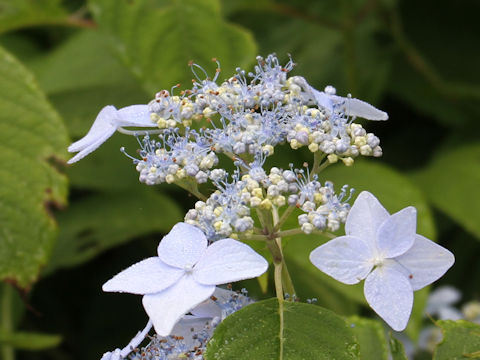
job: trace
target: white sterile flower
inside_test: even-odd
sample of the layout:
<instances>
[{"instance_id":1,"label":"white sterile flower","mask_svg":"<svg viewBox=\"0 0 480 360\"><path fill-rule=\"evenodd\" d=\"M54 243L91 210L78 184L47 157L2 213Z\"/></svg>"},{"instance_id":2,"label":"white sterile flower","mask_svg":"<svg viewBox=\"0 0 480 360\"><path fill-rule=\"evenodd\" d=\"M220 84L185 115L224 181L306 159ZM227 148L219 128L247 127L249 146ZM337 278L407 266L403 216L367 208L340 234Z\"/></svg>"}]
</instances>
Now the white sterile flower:
<instances>
[{"instance_id":1,"label":"white sterile flower","mask_svg":"<svg viewBox=\"0 0 480 360\"><path fill-rule=\"evenodd\" d=\"M348 116L359 117L370 120L388 120L388 114L385 112L378 109L364 101L355 98L347 97L347 98L335 95L336 90L332 86L328 86L325 88L325 92L319 91L314 88L301 76L295 76L293 81L303 88L306 93L310 94L313 99L317 102L317 104L326 109L332 114L335 110L341 110Z\"/></svg>"},{"instance_id":2,"label":"white sterile flower","mask_svg":"<svg viewBox=\"0 0 480 360\"><path fill-rule=\"evenodd\" d=\"M132 105L118 110L113 106L109 105L104 107L99 113L88 133L84 137L70 145L68 149L69 152L79 152L66 163L71 164L76 162L95 150L110 137L111 137L118 128L124 126L149 127L153 127L156 125L151 121L148 105Z\"/></svg>"},{"instance_id":3,"label":"white sterile flower","mask_svg":"<svg viewBox=\"0 0 480 360\"><path fill-rule=\"evenodd\" d=\"M396 331L402 331L406 326L413 306L413 292L430 284L442 276L454 264L454 257L451 252L426 238L416 233L416 208L408 207L390 216L387 211L370 192L362 192L355 201L348 215L345 226L346 236L338 237L315 249L310 255L311 262L319 269L337 280L347 284L355 284L365 278L364 293L367 301L377 314L381 317Z\"/></svg>"},{"instance_id":4,"label":"white sterile flower","mask_svg":"<svg viewBox=\"0 0 480 360\"><path fill-rule=\"evenodd\" d=\"M158 335L165 336L169 335L176 322L185 314L197 305L211 296L215 290L215 285L228 283L258 276L265 272L268 266L267 261L248 246L238 241L231 239L221 239L207 247L207 239L203 232L194 226L178 222L162 240L158 247L158 257L150 257L131 266L118 274L103 285L103 290L111 292L125 292L144 295L143 300L144 307L151 320Z\"/></svg>"}]
</instances>

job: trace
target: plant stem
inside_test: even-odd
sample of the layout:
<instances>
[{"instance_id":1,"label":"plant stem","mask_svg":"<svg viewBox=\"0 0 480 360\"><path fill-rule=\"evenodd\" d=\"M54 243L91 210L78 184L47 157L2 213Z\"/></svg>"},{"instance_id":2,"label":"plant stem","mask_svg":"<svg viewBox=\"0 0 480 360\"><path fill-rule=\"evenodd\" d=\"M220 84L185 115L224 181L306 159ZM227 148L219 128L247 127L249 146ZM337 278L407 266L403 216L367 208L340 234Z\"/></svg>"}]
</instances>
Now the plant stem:
<instances>
[{"instance_id":1,"label":"plant stem","mask_svg":"<svg viewBox=\"0 0 480 360\"><path fill-rule=\"evenodd\" d=\"M283 231L281 231L275 234L275 236L282 238L283 237L293 236L294 235L303 234L303 231L299 228L294 228L296 229L291 229Z\"/></svg>"},{"instance_id":2,"label":"plant stem","mask_svg":"<svg viewBox=\"0 0 480 360\"><path fill-rule=\"evenodd\" d=\"M275 241L280 252L282 265L281 270L281 277L282 285L284 289L285 293L286 293L293 297L294 294L296 294L291 277L288 270L283 253L282 238L277 236L275 239ZM279 227L280 221L278 212L278 208L274 207L272 210L272 214L274 226L274 228ZM272 228L272 235L274 235L274 232ZM281 216L284 218L285 213ZM287 209L285 212L289 210Z\"/></svg>"},{"instance_id":3,"label":"plant stem","mask_svg":"<svg viewBox=\"0 0 480 360\"><path fill-rule=\"evenodd\" d=\"M8 334L9 333L13 332L12 306L13 292L13 288L9 284L0 285L2 287L0 309L1 316L0 319L0 331ZM13 347L9 345L3 345L0 349L0 358L3 360L14 360L15 356Z\"/></svg>"},{"instance_id":4,"label":"plant stem","mask_svg":"<svg viewBox=\"0 0 480 360\"><path fill-rule=\"evenodd\" d=\"M265 235L253 234L249 235L240 235L238 236L239 240L250 240L263 241L267 241L268 239L269 238Z\"/></svg>"},{"instance_id":5,"label":"plant stem","mask_svg":"<svg viewBox=\"0 0 480 360\"><path fill-rule=\"evenodd\" d=\"M330 165L331 165L330 161L326 160L328 161L323 162L318 168L316 172L316 174L318 174Z\"/></svg>"},{"instance_id":6,"label":"plant stem","mask_svg":"<svg viewBox=\"0 0 480 360\"><path fill-rule=\"evenodd\" d=\"M198 190L198 186L196 182L186 180L188 181L179 181L174 183L178 185L178 186L189 192L200 200L205 201L207 200L207 197Z\"/></svg>"},{"instance_id":7,"label":"plant stem","mask_svg":"<svg viewBox=\"0 0 480 360\"><path fill-rule=\"evenodd\" d=\"M289 206L283 213L279 220L276 223L273 229L273 233L274 233L280 230L281 227L295 209L297 207L293 206Z\"/></svg>"},{"instance_id":8,"label":"plant stem","mask_svg":"<svg viewBox=\"0 0 480 360\"><path fill-rule=\"evenodd\" d=\"M318 173L318 171L320 163L326 156L326 154L324 153L320 154L320 152L318 151L314 153L314 161L313 166L311 171L313 175Z\"/></svg>"}]
</instances>

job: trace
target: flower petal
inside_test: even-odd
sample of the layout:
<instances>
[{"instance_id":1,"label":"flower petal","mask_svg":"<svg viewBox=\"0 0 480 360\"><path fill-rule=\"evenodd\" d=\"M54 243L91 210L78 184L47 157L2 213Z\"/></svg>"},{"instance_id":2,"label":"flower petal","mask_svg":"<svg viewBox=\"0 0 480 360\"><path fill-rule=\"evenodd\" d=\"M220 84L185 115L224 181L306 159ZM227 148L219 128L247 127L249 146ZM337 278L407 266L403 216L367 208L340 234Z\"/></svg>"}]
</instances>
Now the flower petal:
<instances>
[{"instance_id":1,"label":"flower petal","mask_svg":"<svg viewBox=\"0 0 480 360\"><path fill-rule=\"evenodd\" d=\"M410 206L401 210L387 218L378 229L377 236L377 247L381 254L386 258L392 258L403 254L414 244L416 233L416 219L417 213L414 207Z\"/></svg>"},{"instance_id":2,"label":"flower petal","mask_svg":"<svg viewBox=\"0 0 480 360\"><path fill-rule=\"evenodd\" d=\"M390 327L396 331L402 331L406 328L411 312L413 304L413 291L409 281L403 274L388 266L383 266L375 269L372 273L368 275L365 281L364 292L367 301L373 309Z\"/></svg>"},{"instance_id":3,"label":"flower petal","mask_svg":"<svg viewBox=\"0 0 480 360\"><path fill-rule=\"evenodd\" d=\"M346 284L355 284L364 279L373 268L373 263L371 260L374 255L370 248L362 239L351 236L340 236L320 246L311 252L310 257L310 261L320 270L337 280Z\"/></svg>"},{"instance_id":4,"label":"flower petal","mask_svg":"<svg viewBox=\"0 0 480 360\"><path fill-rule=\"evenodd\" d=\"M110 137L116 130L115 121L117 114L117 109L113 106L109 105L104 107L99 113L96 118L93 124L88 132L84 137L77 141L71 144L68 148L68 152L77 152L82 150L86 148L92 144L97 142L99 138L103 137L104 133L110 133Z\"/></svg>"},{"instance_id":5,"label":"flower petal","mask_svg":"<svg viewBox=\"0 0 480 360\"><path fill-rule=\"evenodd\" d=\"M148 105L131 105L118 110L118 121L120 126L132 126L149 127L153 127L157 126L153 122L150 117L150 111Z\"/></svg>"},{"instance_id":6,"label":"flower petal","mask_svg":"<svg viewBox=\"0 0 480 360\"><path fill-rule=\"evenodd\" d=\"M208 299L201 303L191 310L192 314L198 317L213 318L217 316L220 317L222 316L222 310L216 301L210 300L212 299ZM231 297L234 292L229 290L227 290L217 287L214 292L212 296L214 297L221 303L228 301Z\"/></svg>"},{"instance_id":7,"label":"flower petal","mask_svg":"<svg viewBox=\"0 0 480 360\"><path fill-rule=\"evenodd\" d=\"M372 249L376 248L375 240L377 236L377 232L382 223L390 216L387 210L383 207L375 196L367 191L363 191L358 196L348 214L345 226L346 235L351 235L363 239Z\"/></svg>"},{"instance_id":8,"label":"flower petal","mask_svg":"<svg viewBox=\"0 0 480 360\"><path fill-rule=\"evenodd\" d=\"M359 117L370 120L388 120L388 115L387 113L376 108L370 104L364 101L354 98L347 98L335 95L329 95L333 101L337 104L343 103L343 110L346 115L351 116Z\"/></svg>"},{"instance_id":9,"label":"flower petal","mask_svg":"<svg viewBox=\"0 0 480 360\"><path fill-rule=\"evenodd\" d=\"M161 241L158 247L158 255L162 261L172 266L183 269L186 266L194 266L204 253L207 246L207 239L203 232L195 226L184 223L177 223L172 229Z\"/></svg>"},{"instance_id":10,"label":"flower petal","mask_svg":"<svg viewBox=\"0 0 480 360\"><path fill-rule=\"evenodd\" d=\"M102 288L105 292L124 292L143 295L146 294L156 293L167 288L179 280L184 273L184 271L165 264L157 257L151 257L137 263L124 270L105 283Z\"/></svg>"},{"instance_id":11,"label":"flower petal","mask_svg":"<svg viewBox=\"0 0 480 360\"><path fill-rule=\"evenodd\" d=\"M404 254L389 261L394 266L396 270L401 272L409 279L414 291L418 290L432 283L441 277L454 263L455 259L453 254L448 250L428 239L422 236L417 234L413 246Z\"/></svg>"},{"instance_id":12,"label":"flower petal","mask_svg":"<svg viewBox=\"0 0 480 360\"><path fill-rule=\"evenodd\" d=\"M318 105L326 109L331 113L332 113L334 109L333 106L334 104L331 97L327 94L323 92L317 90L310 86L309 85L309 89L313 95L314 99L317 104Z\"/></svg>"},{"instance_id":13,"label":"flower petal","mask_svg":"<svg viewBox=\"0 0 480 360\"><path fill-rule=\"evenodd\" d=\"M161 336L168 336L180 318L197 305L212 295L216 286L203 285L196 282L191 275L186 275L180 279L177 283L161 292L154 294L145 295L142 300L144 308L152 321L157 334Z\"/></svg>"},{"instance_id":14,"label":"flower petal","mask_svg":"<svg viewBox=\"0 0 480 360\"><path fill-rule=\"evenodd\" d=\"M268 262L247 245L232 239L223 239L215 242L208 247L204 255L198 262L194 270L193 275L196 281L206 285L212 285L223 284L250 278L256 277L264 273L268 267Z\"/></svg>"},{"instance_id":15,"label":"flower petal","mask_svg":"<svg viewBox=\"0 0 480 360\"><path fill-rule=\"evenodd\" d=\"M83 149L79 152L72 158L67 161L68 164L72 164L82 159L89 154L94 151L104 143L107 139L111 137L116 130L117 129L113 127L109 129L106 129L104 133L94 140L94 142L90 144Z\"/></svg>"}]
</instances>

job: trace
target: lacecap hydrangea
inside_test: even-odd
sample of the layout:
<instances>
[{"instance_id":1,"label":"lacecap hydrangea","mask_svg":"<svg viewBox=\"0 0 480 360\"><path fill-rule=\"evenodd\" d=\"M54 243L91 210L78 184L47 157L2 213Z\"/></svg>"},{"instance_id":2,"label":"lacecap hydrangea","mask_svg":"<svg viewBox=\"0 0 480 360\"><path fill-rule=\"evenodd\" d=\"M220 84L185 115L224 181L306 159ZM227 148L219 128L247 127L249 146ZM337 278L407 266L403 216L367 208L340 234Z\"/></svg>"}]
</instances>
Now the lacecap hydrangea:
<instances>
[{"instance_id":1,"label":"lacecap hydrangea","mask_svg":"<svg viewBox=\"0 0 480 360\"><path fill-rule=\"evenodd\" d=\"M377 157L383 155L378 137L366 131L355 119L388 120L388 114L352 96L338 96L333 86L326 86L323 91L315 89L302 76L288 76L294 65L292 59L282 66L274 54L264 58L259 56L252 72L237 68L234 75L219 83L221 71L219 61L214 77L210 78L202 67L193 63L189 65L195 77L191 89L180 90L178 85L159 91L147 105L132 105L118 110L110 105L101 110L87 135L70 146L69 151L78 152L68 163L74 163L95 150L116 131L136 136L140 148L136 157L131 150L120 150L133 161L141 183L152 185L165 183L178 185L196 197L197 201L184 217L160 243L157 256L143 260L115 276L104 285L104 290L127 292L143 295L143 304L150 318L149 324L124 349L106 353L105 359L121 359L134 352L133 359L139 359L136 349L153 326L158 334L145 349L152 352L166 344L171 353L158 352L156 360L180 355L201 360L202 353L191 352L181 336L171 333L185 323L198 320L195 309L209 300L218 285L259 276L267 270L267 261L241 241L246 240L263 241L271 254L277 298L282 301L295 298L295 290L284 259L282 239L300 234L324 234L333 239L312 252L310 259L317 268L340 281L351 284L365 279L365 296L372 307L394 330L403 330L408 322L414 291L436 280L453 264L453 254L416 234L416 212L411 207L403 213L390 215L372 194L365 192L356 200L352 216L350 202L354 191L347 184L335 189L334 184L320 176L323 170L336 162L351 167L358 156ZM275 153L280 146L295 151L304 148L312 160L282 167L275 164ZM217 322L201 320L202 327L193 326L198 347L203 349ZM436 270L426 275L418 264L426 259ZM346 223L347 236L335 238L334 233ZM382 287L388 289L388 294L378 294ZM164 309L175 308L173 315ZM296 223L286 220L296 216ZM364 224L370 231L362 230ZM225 167L225 159L231 164Z\"/></svg>"}]
</instances>

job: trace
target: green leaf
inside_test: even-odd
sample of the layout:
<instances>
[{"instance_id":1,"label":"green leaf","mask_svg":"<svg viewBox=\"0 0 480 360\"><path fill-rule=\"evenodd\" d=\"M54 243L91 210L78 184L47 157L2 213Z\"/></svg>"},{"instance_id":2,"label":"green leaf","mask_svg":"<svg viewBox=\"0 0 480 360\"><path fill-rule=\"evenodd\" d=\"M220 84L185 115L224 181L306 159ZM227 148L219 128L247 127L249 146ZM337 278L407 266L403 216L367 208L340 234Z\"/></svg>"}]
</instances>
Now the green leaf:
<instances>
[{"instance_id":1,"label":"green leaf","mask_svg":"<svg viewBox=\"0 0 480 360\"><path fill-rule=\"evenodd\" d=\"M29 68L33 71L41 86L48 95L94 88L101 86L110 86L134 80L128 69L118 60L110 46L110 38L96 29L86 29L77 31L57 47L41 56L36 58L28 63Z\"/></svg>"},{"instance_id":2,"label":"green leaf","mask_svg":"<svg viewBox=\"0 0 480 360\"><path fill-rule=\"evenodd\" d=\"M480 358L480 325L463 320L454 321L448 320L442 320L435 323L442 329L443 336L443 340L436 348L434 352L433 360L455 360Z\"/></svg>"},{"instance_id":3,"label":"green leaf","mask_svg":"<svg viewBox=\"0 0 480 360\"><path fill-rule=\"evenodd\" d=\"M64 21L67 16L66 12L61 5L61 0L0 0L0 33L27 27L35 26L39 25L54 24Z\"/></svg>"},{"instance_id":4,"label":"green leaf","mask_svg":"<svg viewBox=\"0 0 480 360\"><path fill-rule=\"evenodd\" d=\"M123 64L119 61L110 48L109 38L97 30L83 30L77 32L54 50L29 62L29 66L35 74L41 86L47 93L51 101L63 116L72 135L76 137L84 136L92 124L99 111L106 105L112 104L118 108L137 103L146 103L151 99L141 88L137 80Z\"/></svg>"},{"instance_id":5,"label":"green leaf","mask_svg":"<svg viewBox=\"0 0 480 360\"><path fill-rule=\"evenodd\" d=\"M389 360L389 350L383 327L378 321L358 317L357 315L348 319L351 327L359 344L360 354L360 358L362 359Z\"/></svg>"},{"instance_id":6,"label":"green leaf","mask_svg":"<svg viewBox=\"0 0 480 360\"><path fill-rule=\"evenodd\" d=\"M390 351L392 356L392 360L408 360L405 351L403 344L390 333L389 336L389 343Z\"/></svg>"},{"instance_id":7,"label":"green leaf","mask_svg":"<svg viewBox=\"0 0 480 360\"><path fill-rule=\"evenodd\" d=\"M414 174L412 178L420 185L434 206L451 217L480 240L480 223L475 215L480 213L480 189L478 185L480 184L480 144L476 143L462 146L455 149L449 149L437 155L426 169Z\"/></svg>"},{"instance_id":8,"label":"green leaf","mask_svg":"<svg viewBox=\"0 0 480 360\"><path fill-rule=\"evenodd\" d=\"M182 220L182 214L176 202L151 188L138 187L137 191L99 194L74 203L67 211L60 213L58 217L60 226L59 238L53 253L52 259L45 271L46 273L50 273L55 269L74 266L89 260L105 250L131 240L135 238L153 233L167 233L174 224Z\"/></svg>"},{"instance_id":9,"label":"green leaf","mask_svg":"<svg viewBox=\"0 0 480 360\"><path fill-rule=\"evenodd\" d=\"M56 237L56 225L51 212L51 207L61 207L65 202L67 187L66 178L57 171L53 165L65 158L65 150L68 143L66 131L60 118L47 101L34 80L32 75L8 53L0 48L0 137L0 147L3 158L0 173L0 222L2 226L0 233L0 279L7 280L16 283L21 287L28 287L36 278L40 269L47 261Z\"/></svg>"},{"instance_id":10,"label":"green leaf","mask_svg":"<svg viewBox=\"0 0 480 360\"><path fill-rule=\"evenodd\" d=\"M226 22L222 19L218 0L187 0L163 1L141 0L130 2L111 0L90 0L90 7L99 25L114 37L118 52L134 74L140 78L145 89L152 94L162 88L168 88L180 82L188 89L193 76L187 67L187 63L192 60L205 68L212 78L215 74L215 65L211 60L214 56L221 62L223 77L230 77L237 66L244 67L249 65L254 61L256 53L256 45L249 32Z\"/></svg>"},{"instance_id":11,"label":"green leaf","mask_svg":"<svg viewBox=\"0 0 480 360\"><path fill-rule=\"evenodd\" d=\"M0 346L4 345L11 346L17 349L24 350L42 350L55 347L59 345L61 341L61 336L57 335L46 334L29 332L22 332L8 333L0 331Z\"/></svg>"},{"instance_id":12,"label":"green leaf","mask_svg":"<svg viewBox=\"0 0 480 360\"><path fill-rule=\"evenodd\" d=\"M263 360L267 359L292 360L309 359L328 360L358 359L358 347L351 329L347 324L345 320L329 310L310 304L291 302L283 302L283 311L276 298L252 304L226 318L218 327L209 343L205 356L205 360L240 359Z\"/></svg>"}]
</instances>

